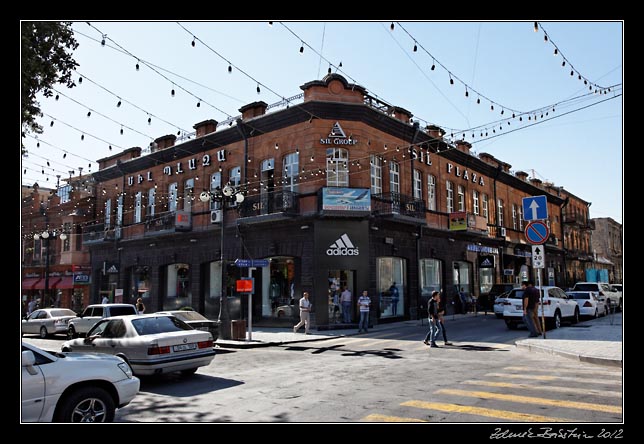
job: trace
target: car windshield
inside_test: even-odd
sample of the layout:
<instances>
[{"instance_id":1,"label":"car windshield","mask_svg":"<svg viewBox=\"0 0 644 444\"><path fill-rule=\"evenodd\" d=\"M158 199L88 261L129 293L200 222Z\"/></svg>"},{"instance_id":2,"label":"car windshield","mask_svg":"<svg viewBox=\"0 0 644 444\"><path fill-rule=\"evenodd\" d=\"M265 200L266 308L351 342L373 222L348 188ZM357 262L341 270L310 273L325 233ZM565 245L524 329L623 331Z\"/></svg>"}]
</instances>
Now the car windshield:
<instances>
[{"instance_id":1,"label":"car windshield","mask_svg":"<svg viewBox=\"0 0 644 444\"><path fill-rule=\"evenodd\" d=\"M598 291L598 284L594 284L590 283L591 284L576 284L574 287L575 290L584 291Z\"/></svg>"},{"instance_id":2,"label":"car windshield","mask_svg":"<svg viewBox=\"0 0 644 444\"><path fill-rule=\"evenodd\" d=\"M208 319L203 316L198 312L190 311L180 311L176 312L171 313L180 319L184 321L203 321Z\"/></svg>"},{"instance_id":3,"label":"car windshield","mask_svg":"<svg viewBox=\"0 0 644 444\"><path fill-rule=\"evenodd\" d=\"M136 314L136 309L132 306L114 306L110 308L110 315L113 316L129 315Z\"/></svg>"},{"instance_id":4,"label":"car windshield","mask_svg":"<svg viewBox=\"0 0 644 444\"><path fill-rule=\"evenodd\" d=\"M58 309L56 310L51 310L50 314L53 317L73 316L77 316L75 312L69 309Z\"/></svg>"},{"instance_id":5,"label":"car windshield","mask_svg":"<svg viewBox=\"0 0 644 444\"><path fill-rule=\"evenodd\" d=\"M194 329L181 320L173 316L159 316L157 317L147 317L132 320L132 324L137 333L142 336L167 332L170 332L186 330L192 330Z\"/></svg>"},{"instance_id":6,"label":"car windshield","mask_svg":"<svg viewBox=\"0 0 644 444\"><path fill-rule=\"evenodd\" d=\"M571 292L567 293L571 298L576 299L591 299L590 294L591 293L585 292Z\"/></svg>"}]
</instances>

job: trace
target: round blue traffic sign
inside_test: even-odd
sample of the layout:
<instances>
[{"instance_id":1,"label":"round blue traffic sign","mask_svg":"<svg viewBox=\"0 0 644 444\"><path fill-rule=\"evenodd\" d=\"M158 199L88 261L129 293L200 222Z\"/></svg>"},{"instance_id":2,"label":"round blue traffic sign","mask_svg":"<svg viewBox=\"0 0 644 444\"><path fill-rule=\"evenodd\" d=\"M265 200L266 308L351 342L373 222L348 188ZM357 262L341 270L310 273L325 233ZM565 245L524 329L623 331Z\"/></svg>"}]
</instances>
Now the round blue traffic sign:
<instances>
[{"instance_id":1,"label":"round blue traffic sign","mask_svg":"<svg viewBox=\"0 0 644 444\"><path fill-rule=\"evenodd\" d=\"M545 243L548 239L550 234L549 229L545 223L541 221L532 221L526 226L525 231L525 235L528 242L535 245L540 245Z\"/></svg>"}]
</instances>

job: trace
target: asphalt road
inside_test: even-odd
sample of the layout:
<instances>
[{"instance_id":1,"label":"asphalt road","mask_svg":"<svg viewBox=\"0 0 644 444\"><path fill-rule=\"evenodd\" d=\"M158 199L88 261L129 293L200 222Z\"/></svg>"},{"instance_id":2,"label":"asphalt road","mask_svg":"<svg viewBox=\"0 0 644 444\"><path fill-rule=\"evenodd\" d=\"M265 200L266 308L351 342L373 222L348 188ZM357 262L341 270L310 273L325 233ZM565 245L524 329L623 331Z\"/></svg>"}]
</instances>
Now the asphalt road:
<instances>
[{"instance_id":1,"label":"asphalt road","mask_svg":"<svg viewBox=\"0 0 644 444\"><path fill-rule=\"evenodd\" d=\"M243 349L221 349L212 363L189 378L171 375L142 379L140 392L131 404L117 411L116 421L153 423L272 422L337 423L360 422L511 423L521 423L527 426L537 423L609 423L607 429L618 430L623 418L622 370L583 363L554 355L539 354L515 348L514 340L528 336L526 330L508 331L502 321L489 316L447 321L449 339L455 345L430 349L422 343L428 323L407 322L401 328L349 337L263 348ZM25 335L24 340L46 349L59 350L64 338L42 340Z\"/></svg>"}]
</instances>

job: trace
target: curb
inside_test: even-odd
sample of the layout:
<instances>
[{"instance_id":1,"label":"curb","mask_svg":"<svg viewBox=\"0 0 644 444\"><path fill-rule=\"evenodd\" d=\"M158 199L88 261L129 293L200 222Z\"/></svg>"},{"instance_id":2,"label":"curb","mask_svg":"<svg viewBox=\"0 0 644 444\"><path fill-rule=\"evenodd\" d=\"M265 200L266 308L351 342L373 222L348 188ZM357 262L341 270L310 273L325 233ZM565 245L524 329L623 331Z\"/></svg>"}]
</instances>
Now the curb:
<instances>
[{"instance_id":1,"label":"curb","mask_svg":"<svg viewBox=\"0 0 644 444\"><path fill-rule=\"evenodd\" d=\"M225 348L244 349L265 347L278 346L289 344L320 341L342 337L346 336L348 335L339 335L337 336L327 336L320 338L314 338L297 340L273 341L267 342L254 340L252 341L218 342L215 345L221 348Z\"/></svg>"},{"instance_id":2,"label":"curb","mask_svg":"<svg viewBox=\"0 0 644 444\"><path fill-rule=\"evenodd\" d=\"M623 368L623 361L617 359L597 357L587 356L571 352L563 351L537 345L523 343L519 341L514 344L518 348L523 348L535 352L557 355L577 360L581 362L585 362L599 365Z\"/></svg>"}]
</instances>

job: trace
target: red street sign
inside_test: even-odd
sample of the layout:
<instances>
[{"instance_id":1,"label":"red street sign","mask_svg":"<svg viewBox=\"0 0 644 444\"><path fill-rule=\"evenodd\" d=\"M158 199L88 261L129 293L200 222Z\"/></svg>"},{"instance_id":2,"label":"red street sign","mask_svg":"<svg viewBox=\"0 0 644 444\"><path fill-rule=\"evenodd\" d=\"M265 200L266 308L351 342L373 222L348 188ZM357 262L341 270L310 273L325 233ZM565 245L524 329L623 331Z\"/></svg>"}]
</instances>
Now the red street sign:
<instances>
[{"instance_id":1,"label":"red street sign","mask_svg":"<svg viewBox=\"0 0 644 444\"><path fill-rule=\"evenodd\" d=\"M540 245L545 243L548 239L550 234L549 229L545 223L541 221L532 221L526 226L525 231L525 235L528 242L534 245Z\"/></svg>"}]
</instances>

